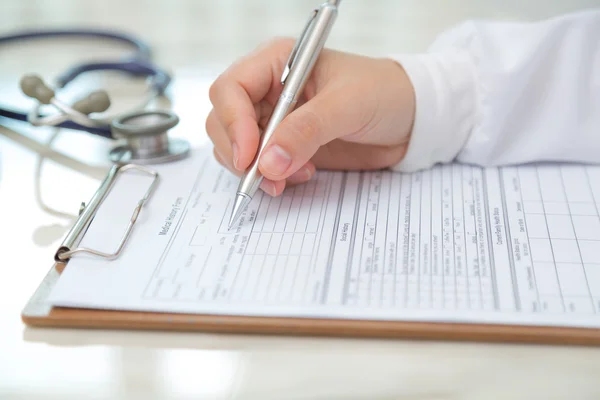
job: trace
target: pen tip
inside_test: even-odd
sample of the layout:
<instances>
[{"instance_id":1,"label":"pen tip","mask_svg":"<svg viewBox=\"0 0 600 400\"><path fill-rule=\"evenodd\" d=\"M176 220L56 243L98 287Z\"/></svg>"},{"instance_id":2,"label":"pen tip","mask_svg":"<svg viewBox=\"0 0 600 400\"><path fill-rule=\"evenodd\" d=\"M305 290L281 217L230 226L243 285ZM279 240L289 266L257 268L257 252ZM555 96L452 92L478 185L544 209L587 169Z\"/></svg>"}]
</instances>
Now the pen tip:
<instances>
[{"instance_id":1,"label":"pen tip","mask_svg":"<svg viewBox=\"0 0 600 400\"><path fill-rule=\"evenodd\" d=\"M229 231L234 225L250 201L251 199L249 196L237 193L235 201L232 210L228 226Z\"/></svg>"}]
</instances>

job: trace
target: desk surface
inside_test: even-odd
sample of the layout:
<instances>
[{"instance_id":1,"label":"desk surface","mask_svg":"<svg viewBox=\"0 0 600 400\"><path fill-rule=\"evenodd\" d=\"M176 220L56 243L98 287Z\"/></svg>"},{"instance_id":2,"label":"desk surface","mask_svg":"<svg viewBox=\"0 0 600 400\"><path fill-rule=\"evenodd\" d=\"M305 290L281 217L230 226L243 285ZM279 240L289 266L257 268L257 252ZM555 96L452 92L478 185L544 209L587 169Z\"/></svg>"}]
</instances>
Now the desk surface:
<instances>
[{"instance_id":1,"label":"desk surface","mask_svg":"<svg viewBox=\"0 0 600 400\"><path fill-rule=\"evenodd\" d=\"M81 201L88 200L109 166L105 157L109 144L85 135L64 131L54 138L51 130L29 128L21 123L0 129L0 246L3 256L4 275L0 282L0 398L39 399L252 399L497 399L570 398L579 400L600 398L600 349L373 340L350 340L140 332L34 329L25 328L19 319L21 309L50 266L53 253L76 214ZM174 71L173 104L182 121L173 134L189 137L196 146L208 143L204 130L204 117L208 112L207 88L221 68L273 35L296 35L314 1L276 2L263 0L181 1L177 2L64 0L48 2L14 0L3 3L0 24L3 33L16 28L70 24L115 27L137 33L154 44L156 60ZM597 0L565 2L555 1L504 2L504 9L474 0L441 1L402 2L391 0L345 3L329 44L337 48L369 54L422 50L438 32L465 18L482 17L532 19L598 4ZM109 45L90 46L82 42L61 43L40 42L27 46L6 46L1 49L0 78L1 105L24 106L31 104L17 91L20 73L37 72L49 78L75 61L100 53L106 57L117 54ZM81 80L77 89L107 85L117 108L125 107L142 93L143 85L115 77L95 74ZM51 149L42 145L54 139Z\"/></svg>"}]
</instances>

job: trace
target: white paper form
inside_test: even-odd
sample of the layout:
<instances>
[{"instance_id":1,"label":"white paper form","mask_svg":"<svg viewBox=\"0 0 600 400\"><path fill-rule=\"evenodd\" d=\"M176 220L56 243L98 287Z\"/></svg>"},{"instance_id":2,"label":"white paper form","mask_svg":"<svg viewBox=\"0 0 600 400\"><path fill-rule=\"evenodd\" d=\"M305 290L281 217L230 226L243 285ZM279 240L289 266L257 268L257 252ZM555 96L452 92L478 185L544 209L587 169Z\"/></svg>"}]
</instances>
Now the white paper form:
<instances>
[{"instance_id":1,"label":"white paper form","mask_svg":"<svg viewBox=\"0 0 600 400\"><path fill-rule=\"evenodd\" d=\"M282 196L273 198L259 191L233 230L227 231L227 222L238 181L203 152L186 161L158 167L162 180L143 212L121 257L109 262L86 255L72 258L50 297L54 305L131 310L246 315L535 324L600 327L600 167L572 165L544 165L484 169L462 165L447 165L408 175L387 171L365 172L318 172L310 183L287 189ZM108 250L116 245L137 198L147 189L148 180L124 176L115 185L89 229L82 245Z\"/></svg>"}]
</instances>

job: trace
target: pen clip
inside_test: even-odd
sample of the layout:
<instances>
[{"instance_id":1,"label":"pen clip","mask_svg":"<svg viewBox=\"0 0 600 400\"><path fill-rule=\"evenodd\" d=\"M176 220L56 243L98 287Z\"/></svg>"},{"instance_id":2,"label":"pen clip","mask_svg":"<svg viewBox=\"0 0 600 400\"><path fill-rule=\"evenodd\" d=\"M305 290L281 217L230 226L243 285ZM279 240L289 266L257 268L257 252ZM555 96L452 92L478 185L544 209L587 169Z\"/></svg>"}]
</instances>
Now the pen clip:
<instances>
[{"instance_id":1,"label":"pen clip","mask_svg":"<svg viewBox=\"0 0 600 400\"><path fill-rule=\"evenodd\" d=\"M303 29L299 37L296 41L294 46L289 56L285 67L281 77L280 81L282 85L286 82L288 76L293 66L298 54L298 52L305 38L306 37L319 10L315 8Z\"/></svg>"}]
</instances>

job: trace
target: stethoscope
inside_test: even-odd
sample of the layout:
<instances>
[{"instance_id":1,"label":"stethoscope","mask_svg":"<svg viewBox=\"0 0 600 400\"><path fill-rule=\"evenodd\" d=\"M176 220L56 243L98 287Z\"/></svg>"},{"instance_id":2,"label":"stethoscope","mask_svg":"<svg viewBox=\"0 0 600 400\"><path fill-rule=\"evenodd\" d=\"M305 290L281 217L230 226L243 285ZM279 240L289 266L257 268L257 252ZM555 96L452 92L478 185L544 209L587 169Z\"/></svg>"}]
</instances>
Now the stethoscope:
<instances>
[{"instance_id":1,"label":"stethoscope","mask_svg":"<svg viewBox=\"0 0 600 400\"><path fill-rule=\"evenodd\" d=\"M164 110L146 110L145 107L154 99L164 95L172 76L149 61L151 57L150 47L140 40L125 34L85 29L84 30L40 31L23 32L11 35L0 37L0 44L29 39L60 37L78 37L115 40L133 47L134 51L130 57L118 62L97 62L77 65L67 70L56 79L55 89L48 85L38 75L24 75L20 81L21 92L38 102L29 112L21 112L0 108L0 116L29 123L35 126L50 126L78 130L109 139L124 139L125 144L114 147L109 154L110 160L115 163L128 163L151 164L173 161L183 158L189 153L190 145L188 141L177 138L169 138L168 131L179 123L177 114ZM107 70L126 73L138 77L148 77L148 89L144 101L132 111L112 117L93 116L89 114L104 113L110 106L110 100L106 90L93 91L83 98L71 104L61 101L56 95L56 91L65 87L83 73L91 71L109 71ZM44 105L52 105L58 113L48 115L40 115L40 108Z\"/></svg>"}]
</instances>

